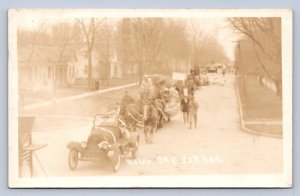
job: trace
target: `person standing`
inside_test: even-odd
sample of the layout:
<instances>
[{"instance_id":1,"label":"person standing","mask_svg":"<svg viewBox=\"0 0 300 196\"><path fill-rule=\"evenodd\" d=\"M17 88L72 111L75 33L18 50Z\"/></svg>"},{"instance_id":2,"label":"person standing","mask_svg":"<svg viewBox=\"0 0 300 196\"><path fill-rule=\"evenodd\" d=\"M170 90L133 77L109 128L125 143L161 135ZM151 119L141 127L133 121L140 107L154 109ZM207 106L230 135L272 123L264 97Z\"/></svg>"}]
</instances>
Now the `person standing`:
<instances>
[{"instance_id":1,"label":"person standing","mask_svg":"<svg viewBox=\"0 0 300 196\"><path fill-rule=\"evenodd\" d=\"M189 105L187 97L184 97L181 102L181 109L183 116L184 123L188 123L188 103Z\"/></svg>"},{"instance_id":2,"label":"person standing","mask_svg":"<svg viewBox=\"0 0 300 196\"><path fill-rule=\"evenodd\" d=\"M197 128L197 117L198 109L199 105L198 104L195 100L194 96L191 96L189 102L188 106L188 110L189 114L188 113L189 121L189 127L191 130L193 123L194 125L194 127Z\"/></svg>"},{"instance_id":3,"label":"person standing","mask_svg":"<svg viewBox=\"0 0 300 196\"><path fill-rule=\"evenodd\" d=\"M126 106L134 102L134 100L128 93L128 91L125 91L124 94L124 96L123 96L121 101L124 106Z\"/></svg>"}]
</instances>

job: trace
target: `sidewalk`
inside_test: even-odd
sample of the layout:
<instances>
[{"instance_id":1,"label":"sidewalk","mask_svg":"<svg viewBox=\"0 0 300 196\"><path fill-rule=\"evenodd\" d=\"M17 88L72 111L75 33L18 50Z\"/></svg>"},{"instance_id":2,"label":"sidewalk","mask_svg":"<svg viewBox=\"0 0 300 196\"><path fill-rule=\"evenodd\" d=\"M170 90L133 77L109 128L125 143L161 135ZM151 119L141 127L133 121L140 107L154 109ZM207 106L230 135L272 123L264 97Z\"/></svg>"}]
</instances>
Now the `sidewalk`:
<instances>
[{"instance_id":1,"label":"sidewalk","mask_svg":"<svg viewBox=\"0 0 300 196\"><path fill-rule=\"evenodd\" d=\"M90 96L95 95L103 94L104 93L122 89L125 88L133 87L139 84L137 83L133 83L129 84L113 87L105 89L101 89L97 91L86 92L84 93L72 96L59 98L57 99L45 101L33 104L27 105L25 105L23 109L26 111L26 110L30 110L38 108L43 107L49 106L55 104L67 102L73 100L75 100Z\"/></svg>"},{"instance_id":2,"label":"sidewalk","mask_svg":"<svg viewBox=\"0 0 300 196\"><path fill-rule=\"evenodd\" d=\"M126 89L131 96L136 97L138 93L139 86L134 83L128 85L124 85L97 91L82 93L77 95L60 98L53 100L49 100L25 106L27 110L22 110L18 113L21 115L28 115L36 117L34 129L37 130L53 130L62 129L65 127L72 127L83 124L92 120L95 114L103 114L116 109L116 103L119 102L124 93L122 89Z\"/></svg>"}]
</instances>

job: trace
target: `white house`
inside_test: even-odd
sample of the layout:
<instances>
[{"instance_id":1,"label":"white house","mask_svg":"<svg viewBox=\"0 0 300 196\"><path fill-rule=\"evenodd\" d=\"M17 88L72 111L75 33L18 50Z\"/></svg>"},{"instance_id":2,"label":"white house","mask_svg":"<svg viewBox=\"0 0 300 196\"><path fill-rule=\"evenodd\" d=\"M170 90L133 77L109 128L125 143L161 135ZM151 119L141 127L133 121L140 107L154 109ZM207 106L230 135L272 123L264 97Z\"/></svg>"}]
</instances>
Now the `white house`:
<instances>
[{"instance_id":1,"label":"white house","mask_svg":"<svg viewBox=\"0 0 300 196\"><path fill-rule=\"evenodd\" d=\"M67 80L68 61L70 60L71 56L70 57L71 51L66 49L64 56L60 56L58 49L54 47L40 46L35 46L35 49L33 51L30 47L26 47L18 46L18 58L19 80L19 88L21 89L33 91L51 91L54 85L62 85L66 84Z\"/></svg>"}]
</instances>

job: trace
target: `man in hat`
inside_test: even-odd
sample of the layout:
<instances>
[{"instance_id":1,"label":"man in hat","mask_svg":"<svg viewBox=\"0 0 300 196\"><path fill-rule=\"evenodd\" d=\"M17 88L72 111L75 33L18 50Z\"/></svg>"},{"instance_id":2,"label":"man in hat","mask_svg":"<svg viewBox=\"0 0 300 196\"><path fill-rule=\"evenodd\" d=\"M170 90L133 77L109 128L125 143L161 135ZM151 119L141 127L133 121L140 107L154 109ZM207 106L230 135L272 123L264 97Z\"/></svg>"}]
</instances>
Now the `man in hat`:
<instances>
[{"instance_id":1,"label":"man in hat","mask_svg":"<svg viewBox=\"0 0 300 196\"><path fill-rule=\"evenodd\" d=\"M188 106L189 104L187 96L184 96L182 100L181 101L181 109L183 117L184 123L188 123Z\"/></svg>"},{"instance_id":2,"label":"man in hat","mask_svg":"<svg viewBox=\"0 0 300 196\"><path fill-rule=\"evenodd\" d=\"M198 104L195 100L194 96L190 96L190 98L188 106L188 110L189 114L188 113L189 121L189 127L191 130L193 123L195 128L197 127L197 117L198 109L199 105Z\"/></svg>"},{"instance_id":3,"label":"man in hat","mask_svg":"<svg viewBox=\"0 0 300 196\"><path fill-rule=\"evenodd\" d=\"M128 91L126 91L125 90L124 95L122 99L122 104L126 106L129 105L129 104L134 102L134 100L129 94L128 96Z\"/></svg>"}]
</instances>

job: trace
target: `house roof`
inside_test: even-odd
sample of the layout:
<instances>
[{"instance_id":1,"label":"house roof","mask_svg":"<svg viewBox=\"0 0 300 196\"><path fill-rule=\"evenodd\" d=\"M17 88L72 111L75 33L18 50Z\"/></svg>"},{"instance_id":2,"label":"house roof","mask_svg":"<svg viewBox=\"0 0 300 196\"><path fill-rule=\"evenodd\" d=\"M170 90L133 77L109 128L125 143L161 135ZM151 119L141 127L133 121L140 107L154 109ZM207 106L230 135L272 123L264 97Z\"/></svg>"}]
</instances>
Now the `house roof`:
<instances>
[{"instance_id":1,"label":"house roof","mask_svg":"<svg viewBox=\"0 0 300 196\"><path fill-rule=\"evenodd\" d=\"M58 63L61 53L61 48L56 47L44 46L40 46L36 45L33 51L31 47L18 46L18 60L19 66L28 66L28 62L29 60L29 64L37 64L49 66L54 66ZM74 55L74 51L70 48L66 48L60 61L60 65L67 65L68 61L75 57Z\"/></svg>"}]
</instances>

